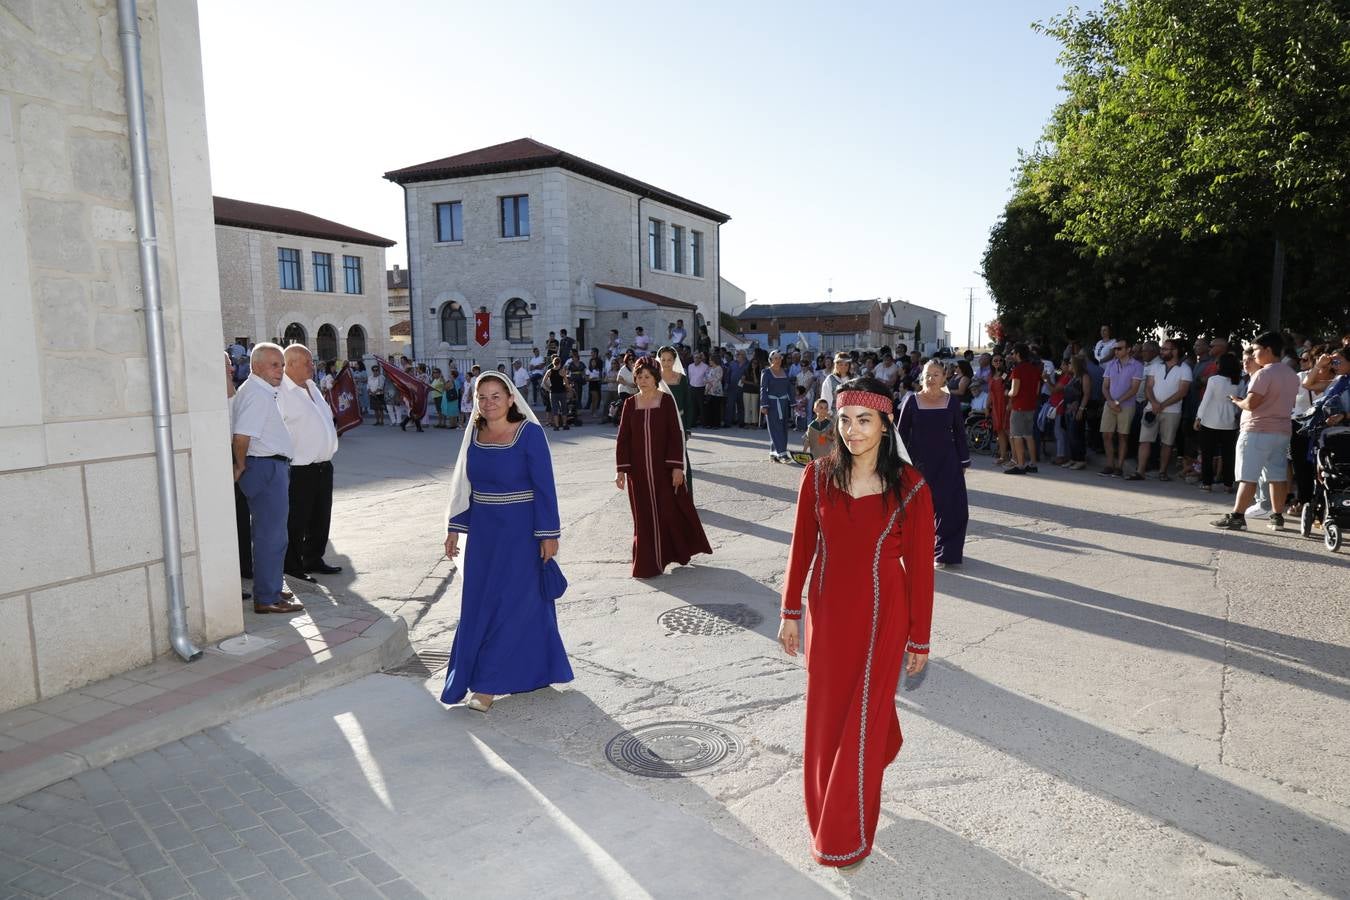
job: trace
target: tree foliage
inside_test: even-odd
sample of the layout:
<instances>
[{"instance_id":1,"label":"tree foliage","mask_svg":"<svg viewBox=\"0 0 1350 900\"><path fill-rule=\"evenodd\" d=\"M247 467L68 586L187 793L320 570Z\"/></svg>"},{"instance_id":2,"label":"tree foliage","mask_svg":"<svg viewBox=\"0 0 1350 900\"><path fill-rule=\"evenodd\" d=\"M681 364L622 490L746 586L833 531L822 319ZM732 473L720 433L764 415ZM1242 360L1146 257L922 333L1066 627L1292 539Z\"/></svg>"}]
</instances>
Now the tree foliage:
<instances>
[{"instance_id":1,"label":"tree foliage","mask_svg":"<svg viewBox=\"0 0 1350 900\"><path fill-rule=\"evenodd\" d=\"M1342 326L1350 317L1350 178L1350 4L1328 0L1107 0L1098 12L1071 11L1038 28L1061 42L1065 98L1051 115L1042 143L1021 162L1016 194L992 232L984 269L1006 327L1055 336L1066 326L1090 334L1102 320L1128 330L1162 325L1188 333L1253 327L1263 316L1276 237L1288 247L1286 324L1311 331Z\"/></svg>"}]
</instances>

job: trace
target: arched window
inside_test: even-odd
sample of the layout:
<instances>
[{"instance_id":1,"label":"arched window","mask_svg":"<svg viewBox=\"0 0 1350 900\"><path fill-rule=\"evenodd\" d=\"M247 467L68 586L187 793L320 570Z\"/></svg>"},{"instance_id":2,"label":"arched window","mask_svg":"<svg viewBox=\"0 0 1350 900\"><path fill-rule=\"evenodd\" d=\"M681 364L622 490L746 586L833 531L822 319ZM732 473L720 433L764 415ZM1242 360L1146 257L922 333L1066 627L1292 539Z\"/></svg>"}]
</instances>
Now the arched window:
<instances>
[{"instance_id":1,"label":"arched window","mask_svg":"<svg viewBox=\"0 0 1350 900\"><path fill-rule=\"evenodd\" d=\"M338 345L338 338L336 328L330 324L323 324L317 332L317 361L321 363L333 362L337 359Z\"/></svg>"},{"instance_id":2,"label":"arched window","mask_svg":"<svg viewBox=\"0 0 1350 900\"><path fill-rule=\"evenodd\" d=\"M508 342L515 344L529 344L532 340L532 318L529 312L528 304L522 298L512 298L507 302L504 312L506 335Z\"/></svg>"},{"instance_id":3,"label":"arched window","mask_svg":"<svg viewBox=\"0 0 1350 900\"><path fill-rule=\"evenodd\" d=\"M355 361L363 358L366 351L366 335L364 329L359 325L352 325L349 329L347 337L347 359Z\"/></svg>"},{"instance_id":4,"label":"arched window","mask_svg":"<svg viewBox=\"0 0 1350 900\"><path fill-rule=\"evenodd\" d=\"M292 322L286 327L282 342L284 346L295 344L307 345L307 333L304 327L300 323Z\"/></svg>"},{"instance_id":5,"label":"arched window","mask_svg":"<svg viewBox=\"0 0 1350 900\"><path fill-rule=\"evenodd\" d=\"M447 302L442 306L440 315L441 333L441 341L453 346L467 346L467 330L466 317L460 304L453 302Z\"/></svg>"}]
</instances>

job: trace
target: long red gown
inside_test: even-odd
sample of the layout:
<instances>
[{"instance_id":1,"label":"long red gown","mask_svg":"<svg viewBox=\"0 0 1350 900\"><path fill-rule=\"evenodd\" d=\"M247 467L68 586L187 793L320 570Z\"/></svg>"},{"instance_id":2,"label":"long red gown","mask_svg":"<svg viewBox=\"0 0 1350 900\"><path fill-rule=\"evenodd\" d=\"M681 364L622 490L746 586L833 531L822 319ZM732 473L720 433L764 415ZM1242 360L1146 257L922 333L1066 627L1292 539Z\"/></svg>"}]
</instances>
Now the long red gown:
<instances>
[{"instance_id":1,"label":"long red gown","mask_svg":"<svg viewBox=\"0 0 1350 900\"><path fill-rule=\"evenodd\" d=\"M647 578L660 575L670 563L688 564L694 554L712 552L687 486L676 491L672 485L671 471L685 466L684 436L676 401L669 395L662 392L660 406L644 410L636 406L637 395L630 396L622 405L616 449L617 470L627 476L627 489L634 522L633 557L633 578Z\"/></svg>"},{"instance_id":2,"label":"long red gown","mask_svg":"<svg viewBox=\"0 0 1350 900\"><path fill-rule=\"evenodd\" d=\"M808 594L803 645L807 672L804 754L805 803L815 859L824 866L848 866L870 854L878 818L884 769L897 756L903 741L894 700L905 652L928 654L934 591L934 515L929 491L916 467L906 467L902 478L903 508L893 494L853 499L829 482L827 458L810 463L803 475L780 615L793 620L802 617L802 587Z\"/></svg>"}]
</instances>

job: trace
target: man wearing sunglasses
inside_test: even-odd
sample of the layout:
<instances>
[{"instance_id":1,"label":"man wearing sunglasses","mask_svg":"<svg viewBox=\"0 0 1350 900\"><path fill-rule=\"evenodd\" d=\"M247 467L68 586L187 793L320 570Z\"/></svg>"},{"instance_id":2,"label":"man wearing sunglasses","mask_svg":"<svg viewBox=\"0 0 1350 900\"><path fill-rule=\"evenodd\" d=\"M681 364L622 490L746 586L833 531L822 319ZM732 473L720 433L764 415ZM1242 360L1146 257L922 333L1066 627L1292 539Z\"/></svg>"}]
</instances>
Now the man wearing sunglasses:
<instances>
[{"instance_id":1,"label":"man wearing sunglasses","mask_svg":"<svg viewBox=\"0 0 1350 900\"><path fill-rule=\"evenodd\" d=\"M1136 397L1144 381L1144 371L1141 362L1130 357L1128 342L1118 339L1113 348L1113 359L1106 365L1103 377L1103 392L1105 403L1101 418L1100 430L1102 435L1107 465L1100 471L1102 476L1121 476L1127 450L1129 433L1135 410Z\"/></svg>"}]
</instances>

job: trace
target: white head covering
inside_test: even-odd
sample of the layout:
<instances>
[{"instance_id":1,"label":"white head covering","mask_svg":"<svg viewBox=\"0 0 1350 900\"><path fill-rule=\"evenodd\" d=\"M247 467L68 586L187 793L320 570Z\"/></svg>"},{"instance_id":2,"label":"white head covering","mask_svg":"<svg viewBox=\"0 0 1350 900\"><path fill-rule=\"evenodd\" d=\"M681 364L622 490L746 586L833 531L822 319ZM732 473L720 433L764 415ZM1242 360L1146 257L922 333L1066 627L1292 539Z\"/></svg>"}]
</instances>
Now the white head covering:
<instances>
[{"instance_id":1,"label":"white head covering","mask_svg":"<svg viewBox=\"0 0 1350 900\"><path fill-rule=\"evenodd\" d=\"M674 353L674 363L672 369L682 376L688 376L682 362L679 352L674 347L664 346L653 355L654 360L663 372L664 368L661 362L661 354L663 350L668 350ZM673 399L673 394L663 377L658 377L657 382L658 390L672 396Z\"/></svg>"},{"instance_id":2,"label":"white head covering","mask_svg":"<svg viewBox=\"0 0 1350 900\"><path fill-rule=\"evenodd\" d=\"M467 471L467 463L469 448L476 434L476 427L471 420L466 428L457 459L451 478L451 491L445 519L448 522L469 508L472 490ZM524 415L527 421L539 426L539 421L534 411L510 379L503 373L493 370L480 374L474 384L474 392L488 379L499 380L510 393L516 409Z\"/></svg>"}]
</instances>

